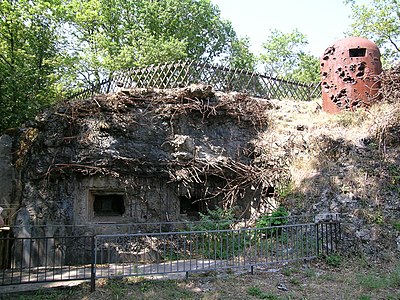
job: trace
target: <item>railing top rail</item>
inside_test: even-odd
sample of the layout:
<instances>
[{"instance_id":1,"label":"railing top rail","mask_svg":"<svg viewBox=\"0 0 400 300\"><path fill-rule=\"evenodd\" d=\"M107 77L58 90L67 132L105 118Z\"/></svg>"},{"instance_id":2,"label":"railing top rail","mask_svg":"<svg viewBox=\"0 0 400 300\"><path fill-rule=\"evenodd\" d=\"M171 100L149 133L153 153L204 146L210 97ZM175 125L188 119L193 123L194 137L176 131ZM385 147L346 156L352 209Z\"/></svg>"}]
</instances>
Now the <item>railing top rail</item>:
<instances>
[{"instance_id":1,"label":"railing top rail","mask_svg":"<svg viewBox=\"0 0 400 300\"><path fill-rule=\"evenodd\" d=\"M146 226L153 226L176 225L197 225L204 224L206 221L199 220L197 221L173 221L155 222L151 222L117 223L106 222L104 223L73 224L43 224L21 225L9 225L9 227L13 229L24 228L46 228L53 227L76 228L91 228L113 226L123 227ZM314 220L316 216L311 214L304 215L300 215L280 216L275 217L275 216L268 215L272 220L286 219L295 221L302 219L310 219ZM234 224L241 223L253 223L256 221L253 219L235 219L231 220L217 220L207 221L209 223L217 224L226 223L230 223ZM340 217L336 215L334 217L333 214L331 219L337 219Z\"/></svg>"},{"instance_id":2,"label":"railing top rail","mask_svg":"<svg viewBox=\"0 0 400 300\"><path fill-rule=\"evenodd\" d=\"M333 222L311 223L294 224L290 225L282 225L262 227L249 227L233 229L224 229L202 230L181 231L161 232L147 232L128 234L101 234L95 235L95 239L111 238L128 237L151 236L156 236L179 235L201 234L208 233L208 234L215 233L239 232L246 231L259 231L271 229L293 228L314 226L318 224L329 224L338 223L338 221Z\"/></svg>"}]
</instances>

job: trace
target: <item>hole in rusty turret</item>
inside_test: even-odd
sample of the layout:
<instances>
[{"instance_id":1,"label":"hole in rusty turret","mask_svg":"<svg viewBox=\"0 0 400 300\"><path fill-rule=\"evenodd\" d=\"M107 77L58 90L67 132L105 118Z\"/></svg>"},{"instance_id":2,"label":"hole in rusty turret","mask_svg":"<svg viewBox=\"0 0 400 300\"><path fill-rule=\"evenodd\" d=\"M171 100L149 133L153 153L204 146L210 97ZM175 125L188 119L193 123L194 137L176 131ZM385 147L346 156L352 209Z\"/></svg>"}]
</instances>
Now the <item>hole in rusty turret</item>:
<instances>
[{"instance_id":1,"label":"hole in rusty turret","mask_svg":"<svg viewBox=\"0 0 400 300\"><path fill-rule=\"evenodd\" d=\"M349 49L349 56L352 57L362 57L366 56L366 48L351 48L353 49Z\"/></svg>"}]
</instances>

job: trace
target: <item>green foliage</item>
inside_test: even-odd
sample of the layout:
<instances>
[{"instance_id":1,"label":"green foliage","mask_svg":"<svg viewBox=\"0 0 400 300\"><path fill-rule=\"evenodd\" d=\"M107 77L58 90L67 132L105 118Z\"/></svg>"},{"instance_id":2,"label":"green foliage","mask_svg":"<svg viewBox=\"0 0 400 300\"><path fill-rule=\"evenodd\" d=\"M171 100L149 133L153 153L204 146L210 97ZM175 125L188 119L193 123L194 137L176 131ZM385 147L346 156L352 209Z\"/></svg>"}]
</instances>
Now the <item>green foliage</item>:
<instances>
[{"instance_id":1,"label":"green foliage","mask_svg":"<svg viewBox=\"0 0 400 300\"><path fill-rule=\"evenodd\" d=\"M362 36L370 39L378 45L383 53L384 59L388 64L397 61L400 57L400 0L379 0L357 1L345 0L344 2L351 6L352 13L351 18L353 22L352 24L352 28L349 34L355 36Z\"/></svg>"},{"instance_id":2,"label":"green foliage","mask_svg":"<svg viewBox=\"0 0 400 300\"><path fill-rule=\"evenodd\" d=\"M298 267L285 267L284 269L283 267L282 274L286 276L290 276L294 274L299 273L300 271Z\"/></svg>"},{"instance_id":3,"label":"green foliage","mask_svg":"<svg viewBox=\"0 0 400 300\"><path fill-rule=\"evenodd\" d=\"M22 1L0 1L0 119L0 132L5 129L16 126L35 115L39 109L52 103L61 88L57 85L59 62L58 57L59 53L58 44L58 23L57 1L46 1L42 0L34 1L20 0Z\"/></svg>"},{"instance_id":4,"label":"green foliage","mask_svg":"<svg viewBox=\"0 0 400 300\"><path fill-rule=\"evenodd\" d=\"M274 226L279 226L287 224L287 217L289 214L285 207L281 206L271 214L264 215L259 218L256 222L256 227L259 228L264 228Z\"/></svg>"},{"instance_id":5,"label":"green foliage","mask_svg":"<svg viewBox=\"0 0 400 300\"><path fill-rule=\"evenodd\" d=\"M263 65L266 73L292 80L307 82L317 82L320 80L319 59L306 52L305 53L304 48L308 43L306 36L296 29L289 33L284 33L276 29L270 31L270 33L266 41L262 46L265 51L266 52L261 54L259 60Z\"/></svg>"},{"instance_id":6,"label":"green foliage","mask_svg":"<svg viewBox=\"0 0 400 300\"><path fill-rule=\"evenodd\" d=\"M200 213L201 218L200 223L195 226L193 230L202 231L207 231L200 234L199 240L203 243L199 253L206 257L221 259L226 259L234 253L237 255L245 246L246 240L246 235L238 232L225 231L219 232L208 232L208 231L229 229L234 219L234 208L228 209L217 208L213 210L207 210L207 214Z\"/></svg>"},{"instance_id":7,"label":"green foliage","mask_svg":"<svg viewBox=\"0 0 400 300\"><path fill-rule=\"evenodd\" d=\"M126 292L127 291L127 287L122 280L118 279L108 279L106 284L104 287L112 292L113 297L111 298L114 299L121 299Z\"/></svg>"},{"instance_id":8,"label":"green foliage","mask_svg":"<svg viewBox=\"0 0 400 300\"><path fill-rule=\"evenodd\" d=\"M247 289L247 293L251 296L256 297L259 299L278 300L280 299L280 297L271 292L265 292L263 291L259 288L255 286L252 286Z\"/></svg>"},{"instance_id":9,"label":"green foliage","mask_svg":"<svg viewBox=\"0 0 400 300\"><path fill-rule=\"evenodd\" d=\"M229 229L233 221L235 216L234 214L235 208L231 208L225 209L218 207L212 210L208 209L206 214L204 214L199 212L200 218L200 223L195 226L195 230L212 230Z\"/></svg>"},{"instance_id":10,"label":"green foliage","mask_svg":"<svg viewBox=\"0 0 400 300\"><path fill-rule=\"evenodd\" d=\"M62 290L52 289L40 288L33 292L21 293L18 296L15 292L8 295L4 294L0 297L1 299L24 300L65 300L73 298L79 297L80 292L76 286L71 288L67 288Z\"/></svg>"},{"instance_id":11,"label":"green foliage","mask_svg":"<svg viewBox=\"0 0 400 300\"><path fill-rule=\"evenodd\" d=\"M229 52L229 56L225 60L230 67L253 71L255 70L257 60L255 55L250 51L250 42L248 38L242 38L240 39L236 39L232 41L231 46Z\"/></svg>"},{"instance_id":12,"label":"green foliage","mask_svg":"<svg viewBox=\"0 0 400 300\"><path fill-rule=\"evenodd\" d=\"M400 170L399 166L395 164L392 164L388 166L388 171L390 180L389 183L389 189L397 193L400 193Z\"/></svg>"},{"instance_id":13,"label":"green foliage","mask_svg":"<svg viewBox=\"0 0 400 300\"><path fill-rule=\"evenodd\" d=\"M372 272L358 276L358 281L361 286L366 289L371 290L376 290L389 288L398 289L400 286L400 265L396 265L396 266L390 273L382 275L382 274Z\"/></svg>"},{"instance_id":14,"label":"green foliage","mask_svg":"<svg viewBox=\"0 0 400 300\"><path fill-rule=\"evenodd\" d=\"M294 185L291 181L286 184L278 187L277 194L278 192L279 197L284 199L293 194L294 190Z\"/></svg>"},{"instance_id":15,"label":"green foliage","mask_svg":"<svg viewBox=\"0 0 400 300\"><path fill-rule=\"evenodd\" d=\"M388 282L386 277L378 276L379 275L366 274L368 275L364 275L360 276L358 280L360 285L364 288L370 290L386 288L388 287Z\"/></svg>"},{"instance_id":16,"label":"green foliage","mask_svg":"<svg viewBox=\"0 0 400 300\"><path fill-rule=\"evenodd\" d=\"M341 257L339 255L335 254L332 254L327 256L326 255L325 260L326 264L332 267L339 267L341 265L342 261Z\"/></svg>"},{"instance_id":17,"label":"green foliage","mask_svg":"<svg viewBox=\"0 0 400 300\"><path fill-rule=\"evenodd\" d=\"M97 83L118 69L155 64L187 58L196 59L204 57L212 59L228 51L231 42L236 36L230 23L221 19L219 10L207 0L177 0L161 1L139 0L70 0L66 10L66 21L74 37L70 43L70 53L76 62L85 85Z\"/></svg>"},{"instance_id":18,"label":"green foliage","mask_svg":"<svg viewBox=\"0 0 400 300\"><path fill-rule=\"evenodd\" d=\"M372 300L372 298L370 296L366 295L362 295L357 299L360 300Z\"/></svg>"},{"instance_id":19,"label":"green foliage","mask_svg":"<svg viewBox=\"0 0 400 300\"><path fill-rule=\"evenodd\" d=\"M172 0L164 1L142 0L42 0L32 1L24 0L16 1L6 0L0 2L0 112L0 131L20 124L31 118L41 109L62 97L62 92L68 89L70 93L76 89L98 84L120 69L174 61L181 59L210 59L229 55L232 65L251 67L252 57L248 49L248 41L238 39L230 22L222 19L219 10L208 0Z\"/></svg>"}]
</instances>

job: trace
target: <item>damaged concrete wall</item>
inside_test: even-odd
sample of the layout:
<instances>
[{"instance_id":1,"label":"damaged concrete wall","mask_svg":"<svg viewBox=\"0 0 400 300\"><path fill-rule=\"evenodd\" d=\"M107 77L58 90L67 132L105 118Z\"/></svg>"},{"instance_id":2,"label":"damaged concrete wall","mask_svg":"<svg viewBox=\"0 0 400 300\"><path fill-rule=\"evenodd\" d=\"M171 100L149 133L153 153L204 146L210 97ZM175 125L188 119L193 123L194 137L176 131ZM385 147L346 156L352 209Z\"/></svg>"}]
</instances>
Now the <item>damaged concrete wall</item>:
<instances>
[{"instance_id":1,"label":"damaged concrete wall","mask_svg":"<svg viewBox=\"0 0 400 300\"><path fill-rule=\"evenodd\" d=\"M14 212L12 210L13 186L15 185L16 173L13 167L12 162L12 145L13 139L8 135L0 136L0 205L4 210L1 215L5 219L5 223L7 223L10 215Z\"/></svg>"},{"instance_id":2,"label":"damaged concrete wall","mask_svg":"<svg viewBox=\"0 0 400 300\"><path fill-rule=\"evenodd\" d=\"M174 221L189 217L186 210L196 209L202 211L215 206L237 207L238 217L249 217L250 211L259 211L261 206L268 204L262 195L272 183L260 178L258 168L253 163L254 140L261 129L267 127L266 103L240 94L216 94L207 86L192 86L187 88L168 90L149 90L145 89L127 90L109 96L100 96L84 101L66 102L40 115L25 128L14 142L14 149L10 150L9 144L3 142L4 156L14 150L14 169L8 168L8 173L21 172L22 192L21 196L7 194L6 203L18 204L19 208L14 220L15 225L85 224L106 222L117 223ZM3 140L11 139L4 135Z\"/></svg>"}]
</instances>

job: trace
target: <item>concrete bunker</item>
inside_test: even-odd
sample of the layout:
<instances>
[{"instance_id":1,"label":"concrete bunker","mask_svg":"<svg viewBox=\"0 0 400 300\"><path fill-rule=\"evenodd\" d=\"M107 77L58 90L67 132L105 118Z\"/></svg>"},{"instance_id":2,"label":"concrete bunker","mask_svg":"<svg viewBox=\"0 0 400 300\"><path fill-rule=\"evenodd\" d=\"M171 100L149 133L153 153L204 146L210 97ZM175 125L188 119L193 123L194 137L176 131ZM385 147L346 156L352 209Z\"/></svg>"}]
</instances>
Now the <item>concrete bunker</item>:
<instances>
[{"instance_id":1,"label":"concrete bunker","mask_svg":"<svg viewBox=\"0 0 400 300\"><path fill-rule=\"evenodd\" d=\"M190 87L168 90L138 89L126 90L110 95L99 95L87 100L65 102L38 115L27 127L6 132L8 153L14 153L8 168L14 178L9 178L12 189L4 197L6 203L16 208L6 216L13 228L13 237L88 236L95 234L134 232L140 227L121 226L125 224L142 224L194 220L199 219L199 214L215 208L235 208L236 218L248 218L273 208L274 203L271 187L275 183L269 178L279 178L272 173L279 170L271 170L271 177L256 162L254 152L258 133L268 126L267 101L235 93L227 94L214 92L209 86L195 85ZM86 253L86 245L72 245L70 249L62 249L57 260L65 261L65 254L77 250ZM24 257L18 258L19 263L40 264L40 249L29 248L30 253L38 253L26 262ZM15 249L24 245L13 244Z\"/></svg>"}]
</instances>

